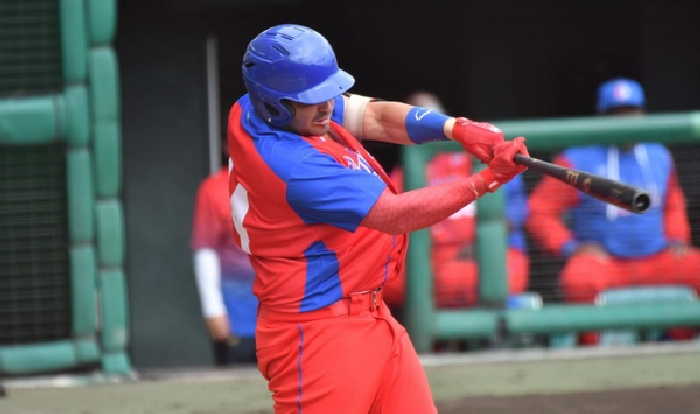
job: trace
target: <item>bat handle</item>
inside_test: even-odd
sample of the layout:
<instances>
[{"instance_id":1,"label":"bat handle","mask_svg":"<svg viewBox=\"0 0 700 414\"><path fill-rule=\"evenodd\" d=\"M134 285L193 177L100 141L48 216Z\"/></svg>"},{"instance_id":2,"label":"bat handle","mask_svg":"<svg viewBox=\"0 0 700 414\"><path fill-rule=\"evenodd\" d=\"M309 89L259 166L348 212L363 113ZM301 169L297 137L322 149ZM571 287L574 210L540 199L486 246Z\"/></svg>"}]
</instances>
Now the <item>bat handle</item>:
<instances>
[{"instance_id":1,"label":"bat handle","mask_svg":"<svg viewBox=\"0 0 700 414\"><path fill-rule=\"evenodd\" d=\"M514 163L526 166L531 166L533 163L533 159L529 157L523 155L519 153L516 153L514 157Z\"/></svg>"}]
</instances>

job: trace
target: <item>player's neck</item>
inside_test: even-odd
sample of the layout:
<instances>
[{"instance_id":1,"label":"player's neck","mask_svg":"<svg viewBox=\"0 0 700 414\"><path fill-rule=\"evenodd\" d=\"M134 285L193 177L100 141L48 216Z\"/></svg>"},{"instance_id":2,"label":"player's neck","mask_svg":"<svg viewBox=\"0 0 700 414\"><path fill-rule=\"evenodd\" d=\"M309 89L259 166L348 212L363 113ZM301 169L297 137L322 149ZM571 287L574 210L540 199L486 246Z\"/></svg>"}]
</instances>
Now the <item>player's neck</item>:
<instances>
[{"instance_id":1,"label":"player's neck","mask_svg":"<svg viewBox=\"0 0 700 414\"><path fill-rule=\"evenodd\" d=\"M341 136L331 129L329 129L324 136L327 139L332 140L339 144L349 148L351 147L348 144Z\"/></svg>"}]
</instances>

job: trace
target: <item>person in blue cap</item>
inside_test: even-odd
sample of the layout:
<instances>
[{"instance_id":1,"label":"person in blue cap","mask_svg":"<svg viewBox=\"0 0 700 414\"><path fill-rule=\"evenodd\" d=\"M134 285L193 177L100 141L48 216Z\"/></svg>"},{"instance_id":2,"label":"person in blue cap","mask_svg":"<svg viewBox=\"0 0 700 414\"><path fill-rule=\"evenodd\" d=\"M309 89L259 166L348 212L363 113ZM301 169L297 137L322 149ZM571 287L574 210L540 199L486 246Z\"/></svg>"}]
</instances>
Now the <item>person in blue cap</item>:
<instances>
[{"instance_id":1,"label":"person in blue cap","mask_svg":"<svg viewBox=\"0 0 700 414\"><path fill-rule=\"evenodd\" d=\"M266 29L250 42L242 60L243 79L248 92L231 107L228 125L229 189L236 243L248 254L256 275L253 290L259 301L256 338L258 368L268 382L277 413L436 413L427 379L405 329L394 319L382 298L383 283L399 274L404 264L408 232L439 222L486 193L494 190L526 169L512 162L516 152L528 154L522 136L506 142L501 131L492 125L444 115L430 109L347 93L355 79L339 67L329 40L309 27L285 24ZM404 144L453 139L489 166L477 173L449 183L398 193L384 170L360 143L362 139Z\"/></svg>"},{"instance_id":2,"label":"person in blue cap","mask_svg":"<svg viewBox=\"0 0 700 414\"><path fill-rule=\"evenodd\" d=\"M529 201L530 213L528 228L535 239L548 250L568 258L560 277L560 285L566 301L577 303L593 303L599 293L607 289L633 285L672 284L687 285L700 292L700 250L690 246L690 230L684 195L679 183L671 152L660 143L645 142L617 145L596 145L567 149L555 159L555 163L571 168L589 172L641 188L649 192L652 206L643 214L634 214L591 197L553 178L545 177L533 191ZM599 114L613 116L641 116L645 111L645 97L643 89L637 81L625 78L616 78L604 82L598 89L597 110ZM583 342L589 344L597 342L595 336L584 337Z\"/></svg>"}]
</instances>

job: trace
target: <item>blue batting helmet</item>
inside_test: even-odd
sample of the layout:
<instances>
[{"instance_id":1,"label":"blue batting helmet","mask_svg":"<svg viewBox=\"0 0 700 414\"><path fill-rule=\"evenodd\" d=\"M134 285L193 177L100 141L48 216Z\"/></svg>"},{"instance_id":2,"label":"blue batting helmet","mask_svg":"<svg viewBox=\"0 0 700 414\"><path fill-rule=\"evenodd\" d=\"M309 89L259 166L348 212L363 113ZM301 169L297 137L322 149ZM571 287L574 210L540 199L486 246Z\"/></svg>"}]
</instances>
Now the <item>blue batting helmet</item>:
<instances>
[{"instance_id":1,"label":"blue batting helmet","mask_svg":"<svg viewBox=\"0 0 700 414\"><path fill-rule=\"evenodd\" d=\"M605 82L599 87L598 94L597 109L599 113L603 113L607 112L611 109L619 107L643 107L645 104L644 92L640 84L636 81L624 78L617 78Z\"/></svg>"},{"instance_id":2,"label":"blue batting helmet","mask_svg":"<svg viewBox=\"0 0 700 414\"><path fill-rule=\"evenodd\" d=\"M354 85L354 77L339 68L331 45L321 34L310 28L299 25L285 24L272 27L262 32L250 42L243 57L242 68L244 82L257 112L266 122L274 126L282 127L288 124L294 116L293 110L282 100L313 104L327 101L345 92Z\"/></svg>"}]
</instances>

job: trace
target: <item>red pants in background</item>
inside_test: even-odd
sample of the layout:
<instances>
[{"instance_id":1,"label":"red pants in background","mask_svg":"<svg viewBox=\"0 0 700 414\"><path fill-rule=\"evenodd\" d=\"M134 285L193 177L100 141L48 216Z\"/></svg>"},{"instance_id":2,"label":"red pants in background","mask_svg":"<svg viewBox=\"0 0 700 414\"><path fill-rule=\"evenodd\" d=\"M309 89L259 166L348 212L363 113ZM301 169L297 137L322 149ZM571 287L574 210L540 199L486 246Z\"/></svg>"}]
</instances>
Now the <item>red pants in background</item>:
<instances>
[{"instance_id":1,"label":"red pants in background","mask_svg":"<svg viewBox=\"0 0 700 414\"><path fill-rule=\"evenodd\" d=\"M442 263L435 263L433 267L434 275L434 295L437 306L442 308L449 307L464 307L476 305L478 297L478 271L477 264L471 260L453 260ZM510 294L522 293L527 287L529 276L529 259L523 252L509 247L507 254L508 289ZM402 273L384 285L384 296L388 304L399 305L404 304L405 290L405 274Z\"/></svg>"},{"instance_id":2,"label":"red pants in background","mask_svg":"<svg viewBox=\"0 0 700 414\"><path fill-rule=\"evenodd\" d=\"M640 285L651 285L670 284L683 285L693 288L700 296L700 249L694 248L689 248L687 253L679 256L668 249L655 255L637 259L621 259L610 256L604 258L593 254L583 253L572 256L562 271L561 278L561 286L566 301L576 303L593 303L600 292L608 289ZM677 340L691 339L695 334L695 329L689 328L671 328L668 332L671 338ZM597 345L599 338L598 332L583 332L579 337L579 343L583 345Z\"/></svg>"},{"instance_id":3,"label":"red pants in background","mask_svg":"<svg viewBox=\"0 0 700 414\"><path fill-rule=\"evenodd\" d=\"M374 414L437 413L427 379L407 332L392 316L380 296L373 302L366 293L343 299L328 307L315 311L291 314L270 312L261 306L256 330L258 368L266 379L273 394L275 413L280 414L346 414L365 413Z\"/></svg>"},{"instance_id":4,"label":"red pants in background","mask_svg":"<svg viewBox=\"0 0 700 414\"><path fill-rule=\"evenodd\" d=\"M672 284L685 285L691 287L700 295L700 249L694 248L689 248L687 253L681 256L675 254L668 249L658 254L637 259L621 259L610 256L602 258L593 254L578 254L571 257L562 271L561 278L561 286L566 302L585 303L593 303L598 294L606 289L637 285L666 284Z\"/></svg>"}]
</instances>

